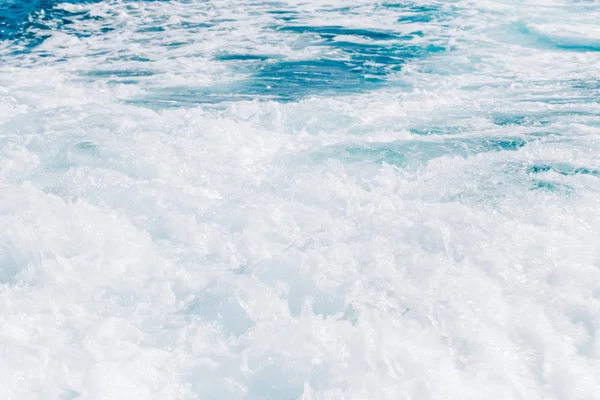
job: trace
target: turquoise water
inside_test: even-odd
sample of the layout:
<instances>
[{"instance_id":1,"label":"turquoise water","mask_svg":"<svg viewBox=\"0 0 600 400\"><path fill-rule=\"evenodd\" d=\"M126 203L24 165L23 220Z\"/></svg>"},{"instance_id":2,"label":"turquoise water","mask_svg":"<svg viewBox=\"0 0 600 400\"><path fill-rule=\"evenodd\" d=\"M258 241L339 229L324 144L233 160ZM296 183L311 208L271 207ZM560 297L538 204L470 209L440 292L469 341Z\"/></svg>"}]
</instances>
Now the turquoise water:
<instances>
[{"instance_id":1,"label":"turquoise water","mask_svg":"<svg viewBox=\"0 0 600 400\"><path fill-rule=\"evenodd\" d=\"M0 347L1 399L593 399L600 390L600 246L600 12L595 2L577 1L340 1L209 1L173 0L0 1L0 310L3 317Z\"/></svg>"}]
</instances>

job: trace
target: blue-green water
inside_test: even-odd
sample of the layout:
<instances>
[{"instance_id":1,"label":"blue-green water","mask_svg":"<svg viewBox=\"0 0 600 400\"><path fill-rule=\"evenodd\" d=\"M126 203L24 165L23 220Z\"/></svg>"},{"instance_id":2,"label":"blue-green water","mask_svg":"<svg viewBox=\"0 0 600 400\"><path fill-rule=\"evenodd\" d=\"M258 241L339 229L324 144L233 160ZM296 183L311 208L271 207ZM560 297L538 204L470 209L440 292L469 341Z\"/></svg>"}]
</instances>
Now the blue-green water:
<instances>
[{"instance_id":1,"label":"blue-green water","mask_svg":"<svg viewBox=\"0 0 600 400\"><path fill-rule=\"evenodd\" d=\"M186 0L0 1L0 313L3 317L0 338L0 399L593 399L599 391L600 261L600 38L598 5L588 1L354 1L202 1Z\"/></svg>"}]
</instances>

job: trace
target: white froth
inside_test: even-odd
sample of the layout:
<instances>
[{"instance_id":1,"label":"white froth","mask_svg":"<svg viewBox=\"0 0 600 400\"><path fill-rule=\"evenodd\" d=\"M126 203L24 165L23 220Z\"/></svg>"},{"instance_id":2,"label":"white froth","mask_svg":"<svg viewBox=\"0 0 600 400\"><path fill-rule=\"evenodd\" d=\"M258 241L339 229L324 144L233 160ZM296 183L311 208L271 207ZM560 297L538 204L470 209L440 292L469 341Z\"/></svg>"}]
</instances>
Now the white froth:
<instances>
[{"instance_id":1,"label":"white froth","mask_svg":"<svg viewBox=\"0 0 600 400\"><path fill-rule=\"evenodd\" d=\"M18 54L0 44L0 214L0 399L19 399L595 399L600 391L600 106L598 100L600 58L598 30L590 25L600 14L588 1L461 1L440 5L442 15L430 22L396 23L405 13L376 1L361 0L351 12L323 10L348 6L347 2L289 1L284 4L301 14L307 24L424 33L422 40L448 50L412 60L392 79L395 87L336 97L314 96L287 103L252 101L162 109L126 102L161 88L193 88L230 82L246 75L215 60L214 55L233 50L241 54L278 55L291 60L315 58L325 51L300 34L263 29L274 21L266 2L135 2L111 0L81 5L61 4L57 8L103 18L74 21L72 30L93 33L85 38L56 28L40 47ZM138 69L149 72L126 84L99 72ZM183 22L202 24L224 20L212 28L176 28ZM162 32L144 32L140 27L164 27ZM432 1L415 1L415 5L439 5Z\"/></svg>"}]
</instances>

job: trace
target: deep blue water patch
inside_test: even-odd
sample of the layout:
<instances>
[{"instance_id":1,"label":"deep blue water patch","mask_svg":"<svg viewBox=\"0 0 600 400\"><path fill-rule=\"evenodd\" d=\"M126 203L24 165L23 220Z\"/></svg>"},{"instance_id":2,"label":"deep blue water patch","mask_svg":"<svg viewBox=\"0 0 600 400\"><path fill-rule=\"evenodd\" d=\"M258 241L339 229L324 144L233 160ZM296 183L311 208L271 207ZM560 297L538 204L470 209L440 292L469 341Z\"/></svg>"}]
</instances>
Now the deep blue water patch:
<instances>
[{"instance_id":1,"label":"deep blue water patch","mask_svg":"<svg viewBox=\"0 0 600 400\"><path fill-rule=\"evenodd\" d=\"M300 25L296 26L292 25L290 26L285 26L277 27L278 30L296 33L306 33L318 36L325 39L331 39L339 35L349 35L362 37L374 40L389 40L403 37L392 32L381 31L362 29L355 29L339 26L304 26Z\"/></svg>"},{"instance_id":2,"label":"deep blue water patch","mask_svg":"<svg viewBox=\"0 0 600 400\"><path fill-rule=\"evenodd\" d=\"M40 44L54 32L58 31L78 37L83 38L112 31L114 28L105 24L97 24L93 31L83 31L73 28L74 22L79 21L93 20L98 21L104 18L92 15L87 11L71 11L61 8L54 8L58 4L88 4L99 3L104 0L0 0L0 41L7 41L14 45L13 54L17 55L29 52ZM166 1L168 0L134 0L138 2ZM159 27L149 28L155 31L160 29ZM39 55L43 57L44 53Z\"/></svg>"},{"instance_id":3,"label":"deep blue water patch","mask_svg":"<svg viewBox=\"0 0 600 400\"><path fill-rule=\"evenodd\" d=\"M51 0L6 0L1 2L0 3L0 40L9 40L19 35L20 32L26 27L29 20L29 16L35 13L53 6L55 1Z\"/></svg>"},{"instance_id":4,"label":"deep blue water patch","mask_svg":"<svg viewBox=\"0 0 600 400\"><path fill-rule=\"evenodd\" d=\"M266 94L282 101L292 101L306 96L320 94L346 94L371 90L389 84L389 75L399 71L407 60L444 50L436 46L418 46L411 43L414 35L401 35L392 31L352 28L337 26L284 25L272 28L279 31L308 37L316 47L324 47L329 55L319 59L299 60L283 60L266 62L257 67L252 77L247 80L243 90L245 94ZM356 37L360 40L349 40Z\"/></svg>"},{"instance_id":5,"label":"deep blue water patch","mask_svg":"<svg viewBox=\"0 0 600 400\"><path fill-rule=\"evenodd\" d=\"M0 3L0 41L8 41L17 46L15 54L26 52L34 48L50 36L52 30L58 30L76 35L78 37L87 37L90 33L76 31L70 27L76 19L98 19L98 17L91 16L86 12L75 12L54 8L55 4L62 3L79 4L96 3L103 0L8 0Z\"/></svg>"},{"instance_id":6,"label":"deep blue water patch","mask_svg":"<svg viewBox=\"0 0 600 400\"><path fill-rule=\"evenodd\" d=\"M267 61L270 57L266 55L253 54L235 53L222 53L215 56L215 59L219 61Z\"/></svg>"},{"instance_id":7,"label":"deep blue water patch","mask_svg":"<svg viewBox=\"0 0 600 400\"><path fill-rule=\"evenodd\" d=\"M409 23L427 24L428 23L445 21L451 18L457 12L457 8L455 6L451 6L439 4L419 5L414 4L412 1L403 1L405 2L384 3L379 6L383 8L400 12L402 14L398 17L397 21L404 24Z\"/></svg>"},{"instance_id":8,"label":"deep blue water patch","mask_svg":"<svg viewBox=\"0 0 600 400\"><path fill-rule=\"evenodd\" d=\"M212 57L217 61L227 63L232 70L248 76L241 81L229 84L190 88L159 88L141 98L130 101L148 106L193 106L199 104L213 104L222 101L235 101L253 99L267 99L282 102L297 101L307 96L320 95L342 95L367 91L392 85L391 76L401 70L403 65L409 60L445 50L445 48L431 44L419 45L412 41L418 34L400 34L394 31L346 27L334 25L330 26L316 26L287 23L283 20L280 25L264 27L265 29L290 35L300 38L310 46L323 49L321 58L292 60L276 55L267 55L244 53L218 53ZM289 11L270 10L275 16Z\"/></svg>"},{"instance_id":9,"label":"deep blue water patch","mask_svg":"<svg viewBox=\"0 0 600 400\"><path fill-rule=\"evenodd\" d=\"M370 68L356 62L323 58L315 60L284 61L267 64L261 67L257 74L246 82L244 93L257 95L270 94L283 101L291 101L308 95L328 92L341 94L354 92L358 90L380 85L384 82L384 73L374 68Z\"/></svg>"},{"instance_id":10,"label":"deep blue water patch","mask_svg":"<svg viewBox=\"0 0 600 400\"><path fill-rule=\"evenodd\" d=\"M399 70L406 59L416 57L420 50L417 46L404 45L402 41L408 41L412 37L399 35L394 32L348 28L340 26L323 26L285 25L272 28L278 31L310 36L313 46L325 47L335 51L336 56L329 56L318 59L298 60L267 60L259 65L252 66L254 72L242 87L242 93L237 94L260 96L265 95L284 101L292 101L309 95L333 93L343 94L372 89L384 84L389 73ZM355 37L370 41L366 43L335 39L340 36L344 38Z\"/></svg>"}]
</instances>

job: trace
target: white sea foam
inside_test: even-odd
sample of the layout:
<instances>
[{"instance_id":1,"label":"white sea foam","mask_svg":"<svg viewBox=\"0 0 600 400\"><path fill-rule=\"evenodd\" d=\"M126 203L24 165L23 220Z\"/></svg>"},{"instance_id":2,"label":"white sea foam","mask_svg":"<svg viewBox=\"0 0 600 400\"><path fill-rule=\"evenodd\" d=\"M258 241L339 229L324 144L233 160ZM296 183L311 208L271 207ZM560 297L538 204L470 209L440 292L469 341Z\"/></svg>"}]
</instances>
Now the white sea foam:
<instances>
[{"instance_id":1,"label":"white sea foam","mask_svg":"<svg viewBox=\"0 0 600 400\"><path fill-rule=\"evenodd\" d=\"M98 17L74 19L68 30L56 27L42 45L20 54L4 42L0 51L0 202L0 398L19 399L595 399L600 391L600 110L598 101L600 58L595 28L586 29L600 14L593 2L541 1L413 2L417 6L440 6L430 21L396 22L402 17L420 13L364 0L348 11L347 2L289 1L283 7L300 14L302 24L395 32L423 31L413 42L447 49L408 60L386 86L336 96L316 94L286 102L249 100L207 105L173 100L169 109L142 99L237 82L253 74L215 59L221 53L279 56L289 60L315 59L332 50L316 45L313 36L264 28L276 22L267 2L134 2L113 0L89 4L61 4L56 8Z\"/></svg>"}]
</instances>

